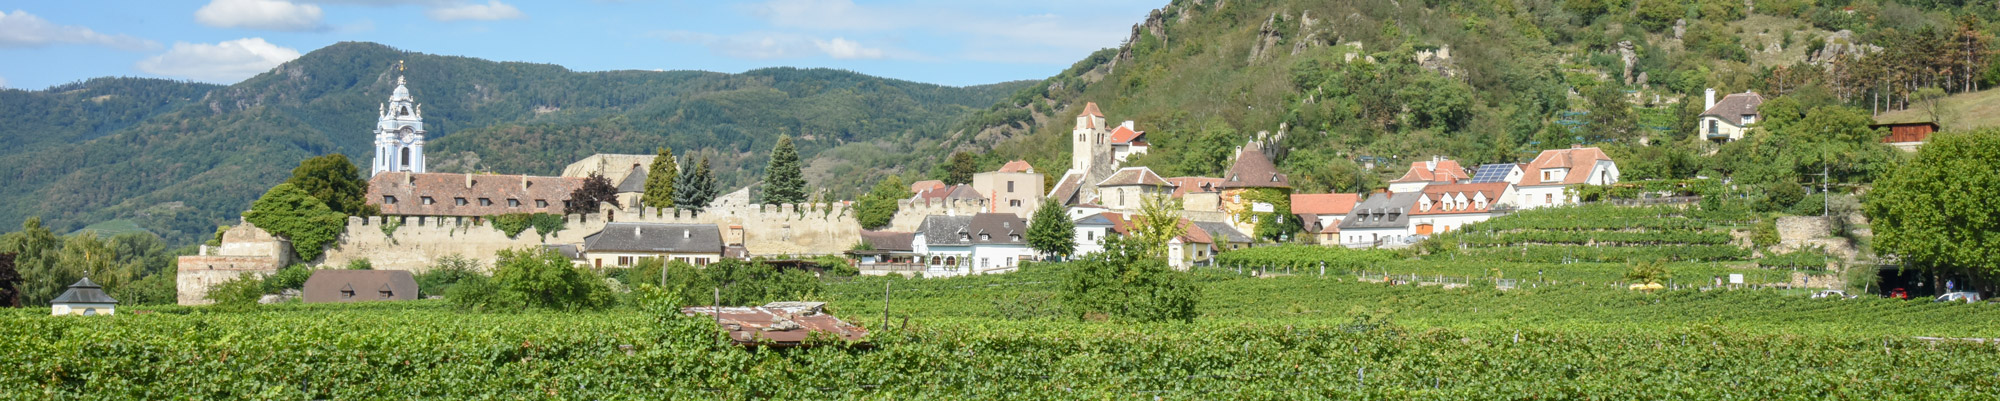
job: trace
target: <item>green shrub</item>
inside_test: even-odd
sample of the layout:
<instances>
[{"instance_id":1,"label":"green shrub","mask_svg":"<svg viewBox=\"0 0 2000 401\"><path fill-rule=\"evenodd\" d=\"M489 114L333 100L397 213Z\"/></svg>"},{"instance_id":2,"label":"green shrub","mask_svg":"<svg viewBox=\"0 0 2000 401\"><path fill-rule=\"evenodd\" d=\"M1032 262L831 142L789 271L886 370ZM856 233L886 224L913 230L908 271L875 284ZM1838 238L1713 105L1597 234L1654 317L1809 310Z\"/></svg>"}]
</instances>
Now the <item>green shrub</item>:
<instances>
[{"instance_id":1,"label":"green shrub","mask_svg":"<svg viewBox=\"0 0 2000 401\"><path fill-rule=\"evenodd\" d=\"M575 265L571 260L554 250L538 247L518 250L503 250L498 253L493 280L502 291L514 293L526 306L553 309L587 309L608 306L611 302L611 293L604 280L595 273Z\"/></svg>"},{"instance_id":2,"label":"green shrub","mask_svg":"<svg viewBox=\"0 0 2000 401\"><path fill-rule=\"evenodd\" d=\"M288 289L296 290L301 289L314 270L304 265L295 264L282 269L267 277L263 278L263 290L267 293L278 293Z\"/></svg>"},{"instance_id":3,"label":"green shrub","mask_svg":"<svg viewBox=\"0 0 2000 401\"><path fill-rule=\"evenodd\" d=\"M1146 252L1128 249L1138 245L1119 237L1105 239L1106 252L1097 253L1082 261L1069 263L1063 282L1062 297L1064 312L1072 317L1089 320L1108 318L1145 322L1172 321L1192 321L1198 314L1196 309L1201 298L1200 288L1187 273L1175 271L1159 258L1139 257Z\"/></svg>"},{"instance_id":4,"label":"green shrub","mask_svg":"<svg viewBox=\"0 0 2000 401\"><path fill-rule=\"evenodd\" d=\"M237 277L212 286L206 294L206 299L213 301L217 305L230 309L253 308L257 306L258 302L265 293L265 285L263 279L254 274L244 274Z\"/></svg>"},{"instance_id":5,"label":"green shrub","mask_svg":"<svg viewBox=\"0 0 2000 401\"><path fill-rule=\"evenodd\" d=\"M484 278L483 274L479 272L479 265L477 261L454 254L442 257L434 264L421 273L414 275L419 288L420 296L437 296L446 294L451 287L460 282L477 277Z\"/></svg>"}]
</instances>

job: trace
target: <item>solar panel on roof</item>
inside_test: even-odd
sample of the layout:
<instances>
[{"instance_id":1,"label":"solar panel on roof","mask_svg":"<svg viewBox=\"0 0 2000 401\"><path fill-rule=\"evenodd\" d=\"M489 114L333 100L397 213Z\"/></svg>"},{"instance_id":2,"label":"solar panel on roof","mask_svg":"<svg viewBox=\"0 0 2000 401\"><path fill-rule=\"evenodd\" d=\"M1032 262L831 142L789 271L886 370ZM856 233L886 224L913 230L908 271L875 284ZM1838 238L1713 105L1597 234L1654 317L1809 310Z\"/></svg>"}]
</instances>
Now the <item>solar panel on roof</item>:
<instances>
[{"instance_id":1,"label":"solar panel on roof","mask_svg":"<svg viewBox=\"0 0 2000 401\"><path fill-rule=\"evenodd\" d=\"M1479 167L1467 183L1480 183L1503 182L1507 174L1515 167L1510 164L1487 164Z\"/></svg>"}]
</instances>

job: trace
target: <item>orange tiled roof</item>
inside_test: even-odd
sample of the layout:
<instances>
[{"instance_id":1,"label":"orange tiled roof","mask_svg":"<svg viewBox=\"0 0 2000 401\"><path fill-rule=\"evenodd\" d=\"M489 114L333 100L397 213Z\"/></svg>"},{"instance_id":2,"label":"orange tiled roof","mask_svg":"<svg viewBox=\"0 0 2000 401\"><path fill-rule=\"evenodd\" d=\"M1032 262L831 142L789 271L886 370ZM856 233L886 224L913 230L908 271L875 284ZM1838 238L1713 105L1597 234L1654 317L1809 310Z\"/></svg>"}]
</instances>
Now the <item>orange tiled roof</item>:
<instances>
[{"instance_id":1,"label":"orange tiled roof","mask_svg":"<svg viewBox=\"0 0 2000 401\"><path fill-rule=\"evenodd\" d=\"M1361 199L1359 194L1326 193L1328 194L1290 194L1291 210L1294 214L1341 215L1348 214Z\"/></svg>"},{"instance_id":2,"label":"orange tiled roof","mask_svg":"<svg viewBox=\"0 0 2000 401\"><path fill-rule=\"evenodd\" d=\"M1132 144L1133 141L1143 137L1144 131L1138 131L1121 125L1112 131L1110 139L1111 143L1116 144Z\"/></svg>"},{"instance_id":3,"label":"orange tiled roof","mask_svg":"<svg viewBox=\"0 0 2000 401\"><path fill-rule=\"evenodd\" d=\"M1023 160L1015 160L1007 163L1000 168L998 172L1007 173L1033 173L1033 167L1027 162Z\"/></svg>"},{"instance_id":4,"label":"orange tiled roof","mask_svg":"<svg viewBox=\"0 0 2000 401\"><path fill-rule=\"evenodd\" d=\"M1423 161L1413 162L1405 175L1391 182L1395 183L1410 182L1455 182L1471 178L1457 161L1445 159L1437 161L1434 169L1428 165L1432 161Z\"/></svg>"},{"instance_id":5,"label":"orange tiled roof","mask_svg":"<svg viewBox=\"0 0 2000 401\"><path fill-rule=\"evenodd\" d=\"M1590 169L1600 160L1612 160L1601 149L1594 147L1574 147L1569 149L1555 149L1543 151L1532 161L1523 167L1524 176L1520 185L1567 185L1585 183L1589 177ZM1566 168L1571 170L1561 181L1542 181L1541 170L1551 168ZM1580 169L1585 171L1574 171Z\"/></svg>"},{"instance_id":6,"label":"orange tiled roof","mask_svg":"<svg viewBox=\"0 0 2000 401\"><path fill-rule=\"evenodd\" d=\"M1099 110L1098 106L1093 102L1087 102L1080 116L1086 116L1103 117L1103 114Z\"/></svg>"}]
</instances>

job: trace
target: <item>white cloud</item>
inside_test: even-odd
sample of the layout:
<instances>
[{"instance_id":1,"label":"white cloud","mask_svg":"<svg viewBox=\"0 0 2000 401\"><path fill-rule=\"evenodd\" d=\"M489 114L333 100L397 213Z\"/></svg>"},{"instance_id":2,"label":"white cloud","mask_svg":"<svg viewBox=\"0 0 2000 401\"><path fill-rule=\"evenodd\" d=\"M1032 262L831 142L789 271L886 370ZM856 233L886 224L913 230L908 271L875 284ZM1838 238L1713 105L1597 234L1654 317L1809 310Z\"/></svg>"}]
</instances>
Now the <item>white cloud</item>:
<instances>
[{"instance_id":1,"label":"white cloud","mask_svg":"<svg viewBox=\"0 0 2000 401\"><path fill-rule=\"evenodd\" d=\"M167 52L138 62L135 67L144 72L157 75L187 78L203 81L228 84L237 82L269 70L283 63L300 57L301 53L294 49L278 46L267 42L261 38L245 38L212 44L177 42Z\"/></svg>"},{"instance_id":2,"label":"white cloud","mask_svg":"<svg viewBox=\"0 0 2000 401\"><path fill-rule=\"evenodd\" d=\"M238 28L285 31L314 31L326 29L322 22L323 12L319 6L310 4L297 4L284 0L214 0L196 11L194 15L197 22L211 27Z\"/></svg>"},{"instance_id":3,"label":"white cloud","mask_svg":"<svg viewBox=\"0 0 2000 401\"><path fill-rule=\"evenodd\" d=\"M837 37L831 40L812 40L819 50L836 59L878 59L884 57L884 50L864 47L857 42Z\"/></svg>"},{"instance_id":4,"label":"white cloud","mask_svg":"<svg viewBox=\"0 0 2000 401\"><path fill-rule=\"evenodd\" d=\"M435 7L425 12L431 19L439 21L474 20L495 20L524 18L525 14L515 7L496 0L489 0L487 4L467 3Z\"/></svg>"},{"instance_id":5,"label":"white cloud","mask_svg":"<svg viewBox=\"0 0 2000 401\"><path fill-rule=\"evenodd\" d=\"M99 33L85 27L58 25L21 10L16 10L11 13L0 13L0 47L36 47L54 44L76 44L99 45L126 50L145 50L159 47L159 43L126 35L111 35Z\"/></svg>"}]
</instances>

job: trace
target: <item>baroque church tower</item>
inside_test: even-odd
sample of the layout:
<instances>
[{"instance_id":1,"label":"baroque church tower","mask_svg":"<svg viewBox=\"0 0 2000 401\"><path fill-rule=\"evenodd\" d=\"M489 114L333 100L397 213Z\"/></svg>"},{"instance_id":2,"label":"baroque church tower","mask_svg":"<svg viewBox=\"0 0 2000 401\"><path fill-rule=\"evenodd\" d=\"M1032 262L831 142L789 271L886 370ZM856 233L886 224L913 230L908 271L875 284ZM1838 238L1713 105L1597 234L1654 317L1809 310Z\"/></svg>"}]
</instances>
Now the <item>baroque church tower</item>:
<instances>
[{"instance_id":1,"label":"baroque church tower","mask_svg":"<svg viewBox=\"0 0 2000 401\"><path fill-rule=\"evenodd\" d=\"M379 111L378 125L375 130L375 156L371 175L386 172L408 172L421 173L426 172L423 150L426 132L423 126L420 105L416 104L405 85L405 79L399 75L396 86L387 104L382 105Z\"/></svg>"}]
</instances>

